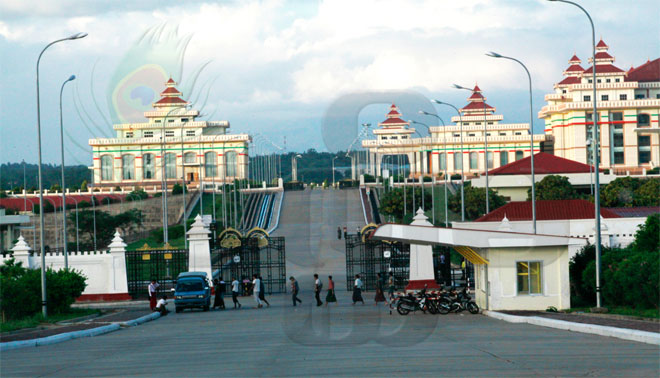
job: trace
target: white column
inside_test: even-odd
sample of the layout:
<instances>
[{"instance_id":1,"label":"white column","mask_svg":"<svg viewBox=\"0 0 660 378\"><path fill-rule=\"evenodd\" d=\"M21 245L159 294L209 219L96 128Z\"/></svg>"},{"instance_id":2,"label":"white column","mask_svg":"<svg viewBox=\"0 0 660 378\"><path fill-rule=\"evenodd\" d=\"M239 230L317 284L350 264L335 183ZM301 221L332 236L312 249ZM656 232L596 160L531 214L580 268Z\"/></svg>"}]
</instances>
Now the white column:
<instances>
[{"instance_id":1,"label":"white column","mask_svg":"<svg viewBox=\"0 0 660 378\"><path fill-rule=\"evenodd\" d=\"M195 218L195 222L191 225L191 229L187 233L189 248L189 271L206 272L211 282L212 280L212 272L209 239L210 232L203 223L200 215L198 214Z\"/></svg>"},{"instance_id":2,"label":"white column","mask_svg":"<svg viewBox=\"0 0 660 378\"><path fill-rule=\"evenodd\" d=\"M431 153L432 167L432 174L435 176L439 173L440 169L440 164L439 153L435 153L433 152Z\"/></svg>"},{"instance_id":3,"label":"white column","mask_svg":"<svg viewBox=\"0 0 660 378\"><path fill-rule=\"evenodd\" d=\"M110 280L108 287L109 293L123 293L128 294L127 277L125 250L126 245L120 235L118 229L114 235L111 244L108 246L112 260L112 273L109 278Z\"/></svg>"},{"instance_id":4,"label":"white column","mask_svg":"<svg viewBox=\"0 0 660 378\"><path fill-rule=\"evenodd\" d=\"M425 286L430 289L439 288L435 281L435 277L433 269L433 254L431 245L423 245L411 244L410 249L410 259L409 282L405 289L407 291L414 291L423 289ZM411 225L434 226L428 220L420 206L414 219Z\"/></svg>"},{"instance_id":5,"label":"white column","mask_svg":"<svg viewBox=\"0 0 660 378\"><path fill-rule=\"evenodd\" d=\"M30 268L34 268L33 263L33 259L30 255L30 252L32 249L27 243L21 233L18 239L16 244L12 249L14 258L17 263L21 262L23 267Z\"/></svg>"}]
</instances>

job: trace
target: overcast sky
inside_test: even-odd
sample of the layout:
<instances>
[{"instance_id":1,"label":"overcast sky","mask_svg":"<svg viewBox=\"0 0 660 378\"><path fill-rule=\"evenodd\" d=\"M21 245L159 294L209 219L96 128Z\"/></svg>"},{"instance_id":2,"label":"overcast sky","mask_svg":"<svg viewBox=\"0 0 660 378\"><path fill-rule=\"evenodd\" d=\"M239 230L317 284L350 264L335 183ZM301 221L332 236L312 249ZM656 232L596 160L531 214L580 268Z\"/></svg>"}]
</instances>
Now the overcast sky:
<instances>
[{"instance_id":1,"label":"overcast sky","mask_svg":"<svg viewBox=\"0 0 660 378\"><path fill-rule=\"evenodd\" d=\"M185 97L201 109L207 120L230 120L232 132L260 133L282 147L285 135L288 150L327 149L321 136L322 120L329 105L341 95L367 91L412 91L463 106L469 93L449 88L453 82L472 87L477 82L492 105L504 116L504 122L529 122L527 81L521 68L513 63L483 56L489 50L517 57L528 65L534 81L534 116L543 104L543 94L551 92L572 54L577 53L586 68L591 39L587 18L574 6L538 0L386 1L339 0L329 1L166 1L0 0L0 68L2 75L0 90L0 162L37 162L35 62L40 51L48 42L82 31L89 33L85 39L64 42L51 47L42 57L40 76L44 162L60 163L58 98L61 83L73 73L78 77L64 89L65 149L67 164L91 164L89 137L115 136L111 125L119 119L138 121L131 112L153 99L154 94L131 81L149 80L152 65L179 81ZM652 0L585 0L581 2L595 20L597 38L602 36L620 68L628 69L660 56L660 2ZM354 129L362 122L382 122L389 103L365 106ZM410 108L404 117L435 125L434 118L419 118ZM436 108L439 115L448 121L452 114L448 109ZM535 130L542 131L542 122L535 118ZM126 98L127 104L117 104L114 98Z\"/></svg>"}]
</instances>

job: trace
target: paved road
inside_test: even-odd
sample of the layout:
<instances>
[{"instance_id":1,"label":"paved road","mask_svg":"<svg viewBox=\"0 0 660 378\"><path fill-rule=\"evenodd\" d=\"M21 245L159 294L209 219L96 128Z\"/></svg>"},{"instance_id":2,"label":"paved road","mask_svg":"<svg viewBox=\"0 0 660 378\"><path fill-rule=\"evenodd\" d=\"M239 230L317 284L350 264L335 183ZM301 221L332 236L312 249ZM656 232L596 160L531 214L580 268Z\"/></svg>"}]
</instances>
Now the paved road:
<instances>
[{"instance_id":1,"label":"paved road","mask_svg":"<svg viewBox=\"0 0 660 378\"><path fill-rule=\"evenodd\" d=\"M347 226L349 231L354 233L357 227L364 227L364 218L357 188L343 190L321 190L287 191L285 195L279 226L274 235L286 236L286 245L287 275L296 277L303 287L309 287L313 284L312 275L317 272L327 284L327 276L332 275L339 289L345 289L346 280L345 249L344 240L337 240L337 226Z\"/></svg>"},{"instance_id":2,"label":"paved road","mask_svg":"<svg viewBox=\"0 0 660 378\"><path fill-rule=\"evenodd\" d=\"M376 307L371 303L372 295L366 294L367 305L350 306L348 292L340 292L339 305L328 308L311 307L312 294L308 290L302 294L304 306L290 307L288 296L270 297L272 308L252 309L250 298L242 298L244 309L209 312L188 312L173 314L149 323L98 337L72 340L62 344L2 352L0 373L3 377L24 376L111 376L326 376L330 375L371 376L633 376L655 377L659 375L659 347L650 345L523 324L511 324L479 315L427 315L419 313L404 317L390 313L385 306Z\"/></svg>"}]
</instances>

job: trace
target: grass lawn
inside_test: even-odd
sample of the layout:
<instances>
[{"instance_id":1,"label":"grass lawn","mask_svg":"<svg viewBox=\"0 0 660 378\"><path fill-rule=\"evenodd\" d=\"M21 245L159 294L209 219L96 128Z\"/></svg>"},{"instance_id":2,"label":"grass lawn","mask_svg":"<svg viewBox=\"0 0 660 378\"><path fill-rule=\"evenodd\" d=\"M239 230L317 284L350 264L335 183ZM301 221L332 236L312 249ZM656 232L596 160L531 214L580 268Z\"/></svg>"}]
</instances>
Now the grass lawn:
<instances>
[{"instance_id":1,"label":"grass lawn","mask_svg":"<svg viewBox=\"0 0 660 378\"><path fill-rule=\"evenodd\" d=\"M126 250L130 251L137 250L143 247L145 243L149 245L149 247L154 248L162 248L164 243L156 241L151 235L150 237L133 242L127 245ZM173 247L179 249L184 249L184 236L179 238L169 240L169 244Z\"/></svg>"},{"instance_id":2,"label":"grass lawn","mask_svg":"<svg viewBox=\"0 0 660 378\"><path fill-rule=\"evenodd\" d=\"M208 215L213 215L213 193L205 193L202 198L203 208L203 214ZM221 220L223 218L222 209L222 193L215 193L215 208L216 214L215 219ZM193 219L199 214L200 206L200 202L198 202L190 213L189 219ZM240 207L241 205L240 200L237 196L237 201L238 219L240 219L242 211ZM233 198L227 198L227 203L228 207L231 206L231 213L233 218ZM229 208L227 211L227 216L229 216ZM226 195L230 195L229 193Z\"/></svg>"},{"instance_id":3,"label":"grass lawn","mask_svg":"<svg viewBox=\"0 0 660 378\"><path fill-rule=\"evenodd\" d=\"M607 307L610 314L611 314L642 317L647 318L651 318L660 319L660 310L656 309L636 309L628 307ZM591 308L573 308L567 311L570 312L582 312L589 313Z\"/></svg>"},{"instance_id":4,"label":"grass lawn","mask_svg":"<svg viewBox=\"0 0 660 378\"><path fill-rule=\"evenodd\" d=\"M16 320L4 321L0 324L0 332L8 332L26 328L33 328L38 326L41 324L51 324L66 320L100 313L100 310L96 309L75 309L71 308L68 313L50 315L47 319L44 319L42 314L40 313L34 315L26 318Z\"/></svg>"}]
</instances>

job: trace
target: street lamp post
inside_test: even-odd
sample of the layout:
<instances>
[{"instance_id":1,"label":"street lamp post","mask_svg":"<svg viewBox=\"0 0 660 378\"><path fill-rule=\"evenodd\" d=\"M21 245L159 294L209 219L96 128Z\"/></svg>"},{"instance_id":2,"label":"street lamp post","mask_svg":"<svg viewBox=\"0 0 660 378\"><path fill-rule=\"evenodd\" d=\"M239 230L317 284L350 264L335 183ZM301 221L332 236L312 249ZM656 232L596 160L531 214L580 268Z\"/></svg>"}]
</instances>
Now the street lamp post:
<instances>
[{"instance_id":1,"label":"street lamp post","mask_svg":"<svg viewBox=\"0 0 660 378\"><path fill-rule=\"evenodd\" d=\"M448 227L448 210L447 175L448 171L447 170L447 164L446 141L446 133L443 128L443 144L445 148L444 152L445 162L444 177L445 181L444 188L445 225L445 227ZM442 124L444 129L446 126L443 119L439 116L435 114L420 110L419 113L425 115L436 117ZM434 178L433 184L435 181L435 176ZM434 199L432 203L435 203ZM434 188L433 193L434 195ZM430 128L429 131L430 134ZM435 219L434 222L435 225Z\"/></svg>"},{"instance_id":2,"label":"street lamp post","mask_svg":"<svg viewBox=\"0 0 660 378\"><path fill-rule=\"evenodd\" d=\"M587 11L581 6L574 2L566 0L548 0L570 4L575 6L582 10L587 17L590 23L592 31L592 60L593 108L592 121L593 119L593 158L595 182L594 194L595 218L595 232L596 262L596 297L597 307L601 307L601 289L600 285L601 267L601 254L602 250L601 245L600 203L599 172L598 173L599 163L599 135L598 124L597 101L596 61L595 54L596 56L595 28L592 19Z\"/></svg>"},{"instance_id":3,"label":"street lamp post","mask_svg":"<svg viewBox=\"0 0 660 378\"><path fill-rule=\"evenodd\" d=\"M44 229L43 194L42 169L41 129L40 120L40 101L39 78L39 66L42 55L52 45L63 41L80 39L85 37L88 33L77 33L72 36L54 41L45 46L38 56L36 67L36 81L37 103L37 131L38 153L38 184L39 188L40 224L40 235L41 243L40 247L41 259L41 274L42 308L42 315L47 318L46 272L45 252L44 243Z\"/></svg>"},{"instance_id":4,"label":"street lamp post","mask_svg":"<svg viewBox=\"0 0 660 378\"><path fill-rule=\"evenodd\" d=\"M461 165L461 221L464 222L465 220L465 213L464 190L464 175L463 152L463 137L462 126L463 124L462 119L462 115L458 109L454 105L437 100L433 100L433 102L442 105L446 105L454 109L457 113L459 117L459 127L461 151L461 159L460 157ZM445 165L447 166L448 161L445 157Z\"/></svg>"},{"instance_id":5,"label":"street lamp post","mask_svg":"<svg viewBox=\"0 0 660 378\"><path fill-rule=\"evenodd\" d=\"M435 211L434 188L434 177L432 180L432 222L434 226L435 224ZM416 121L412 120L409 120L410 123L417 124L424 126L426 128L429 135L430 136L432 135L429 126L421 122ZM422 176L421 186L422 192L421 191L422 199L422 209L424 209L424 204L425 190L423 178ZM419 113L421 114L425 114L425 112L420 111ZM432 178L433 176L433 172L431 172ZM431 140L432 142L432 138L431 136Z\"/></svg>"},{"instance_id":6,"label":"street lamp post","mask_svg":"<svg viewBox=\"0 0 660 378\"><path fill-rule=\"evenodd\" d=\"M534 149L533 116L532 91L532 85L531 76L526 66L522 62L517 59L499 54L492 51L486 54L487 56L506 59L514 61L521 65L524 69L528 77L529 87L530 115L530 126L529 124L530 142L531 178L532 184L531 188L532 206L533 229L533 233L537 234L536 215L535 181Z\"/></svg>"},{"instance_id":7,"label":"street lamp post","mask_svg":"<svg viewBox=\"0 0 660 378\"><path fill-rule=\"evenodd\" d=\"M482 95L483 108L484 112L484 159L485 175L486 197L486 214L490 213L489 212L489 194L488 165L488 143L487 120L487 110L486 106L485 97ZM472 91L472 89L455 84L452 86L457 89L461 89L465 90Z\"/></svg>"},{"instance_id":8,"label":"street lamp post","mask_svg":"<svg viewBox=\"0 0 660 378\"><path fill-rule=\"evenodd\" d=\"M69 81L75 80L76 76L72 74L61 86L59 101L60 111L60 131L61 153L61 173L62 205L63 236L63 246L64 268L68 270L67 234L66 209L66 191L64 169L64 154L63 135L63 131L62 98L64 87Z\"/></svg>"}]
</instances>

